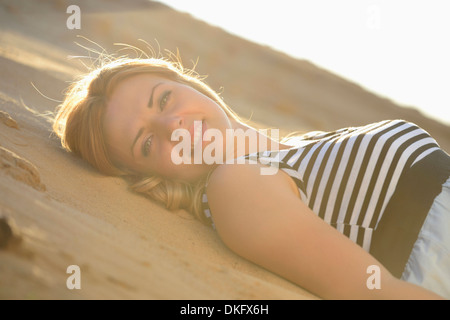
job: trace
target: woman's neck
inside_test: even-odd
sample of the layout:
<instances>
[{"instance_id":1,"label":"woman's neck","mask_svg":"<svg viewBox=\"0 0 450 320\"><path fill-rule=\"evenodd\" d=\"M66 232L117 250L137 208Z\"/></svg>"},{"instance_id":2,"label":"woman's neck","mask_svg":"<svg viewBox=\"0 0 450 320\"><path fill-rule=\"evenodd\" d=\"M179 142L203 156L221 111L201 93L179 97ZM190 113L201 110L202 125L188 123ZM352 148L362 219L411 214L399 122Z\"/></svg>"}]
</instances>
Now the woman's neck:
<instances>
[{"instance_id":1,"label":"woman's neck","mask_svg":"<svg viewBox=\"0 0 450 320\"><path fill-rule=\"evenodd\" d=\"M279 137L279 133L278 129L264 130L258 130L243 123L235 122L233 125L233 145L228 145L229 143L228 139L231 135L224 140L227 141L227 156L230 151L229 160L232 156L233 159L252 153L266 151L277 151L283 149L287 149L293 147L278 142Z\"/></svg>"}]
</instances>

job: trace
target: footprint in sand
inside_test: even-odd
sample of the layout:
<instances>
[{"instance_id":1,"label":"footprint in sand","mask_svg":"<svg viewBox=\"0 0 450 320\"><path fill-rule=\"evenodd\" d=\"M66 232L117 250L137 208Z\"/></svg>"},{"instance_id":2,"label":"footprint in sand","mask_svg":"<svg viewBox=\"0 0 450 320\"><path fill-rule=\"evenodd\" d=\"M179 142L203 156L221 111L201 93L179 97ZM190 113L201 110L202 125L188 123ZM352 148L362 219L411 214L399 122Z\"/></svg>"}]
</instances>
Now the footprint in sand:
<instances>
[{"instance_id":1,"label":"footprint in sand","mask_svg":"<svg viewBox=\"0 0 450 320\"><path fill-rule=\"evenodd\" d=\"M0 146L0 173L5 173L11 176L17 180L25 183L39 191L46 191L45 185L40 182L40 176L39 172L34 165L27 160L20 157L11 151Z\"/></svg>"},{"instance_id":2,"label":"footprint in sand","mask_svg":"<svg viewBox=\"0 0 450 320\"><path fill-rule=\"evenodd\" d=\"M12 229L8 221L5 217L1 216L0 217L0 249L1 249L5 248L13 237L13 234Z\"/></svg>"},{"instance_id":3,"label":"footprint in sand","mask_svg":"<svg viewBox=\"0 0 450 320\"><path fill-rule=\"evenodd\" d=\"M11 118L9 114L3 111L0 111L0 121L6 125L7 126L12 128L19 129L19 127L17 123L14 119Z\"/></svg>"}]
</instances>

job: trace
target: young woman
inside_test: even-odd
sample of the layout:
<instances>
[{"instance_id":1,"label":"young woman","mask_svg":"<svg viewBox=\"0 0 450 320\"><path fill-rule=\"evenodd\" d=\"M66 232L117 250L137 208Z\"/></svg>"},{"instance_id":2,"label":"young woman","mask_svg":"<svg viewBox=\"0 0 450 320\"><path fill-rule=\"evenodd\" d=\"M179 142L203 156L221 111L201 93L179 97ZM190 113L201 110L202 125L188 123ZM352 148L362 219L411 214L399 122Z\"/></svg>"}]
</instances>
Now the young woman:
<instances>
[{"instance_id":1,"label":"young woman","mask_svg":"<svg viewBox=\"0 0 450 320\"><path fill-rule=\"evenodd\" d=\"M72 85L55 118L54 129L66 149L82 157L102 173L127 177L131 180L133 190L143 193L170 209L183 208L214 227L225 244L236 253L286 278L323 298L332 299L421 299L450 298L450 259L449 255L450 203L450 158L426 132L412 123L399 120L387 121L329 132L312 132L280 142L244 123L224 102L218 95L192 72L164 59L118 59L93 71ZM174 138L180 130L188 133L187 148L179 148L181 141ZM213 158L217 161L195 161L196 151ZM238 142L238 137L228 133L240 131L247 134L244 145ZM276 168L269 175L263 169ZM213 132L214 140L206 133Z\"/></svg>"}]
</instances>

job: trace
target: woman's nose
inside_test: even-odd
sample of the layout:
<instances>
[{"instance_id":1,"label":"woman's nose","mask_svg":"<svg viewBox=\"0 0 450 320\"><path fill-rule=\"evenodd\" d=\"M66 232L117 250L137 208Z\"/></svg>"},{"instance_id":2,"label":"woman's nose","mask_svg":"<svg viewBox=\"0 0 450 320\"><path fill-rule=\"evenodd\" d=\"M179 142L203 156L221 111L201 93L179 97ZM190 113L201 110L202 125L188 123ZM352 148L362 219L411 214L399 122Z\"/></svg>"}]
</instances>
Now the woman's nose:
<instances>
[{"instance_id":1,"label":"woman's nose","mask_svg":"<svg viewBox=\"0 0 450 320\"><path fill-rule=\"evenodd\" d=\"M158 129L159 132L170 140L172 135L172 132L176 130L177 129L184 128L184 120L181 116L173 115L163 115L165 116L161 116L156 119L156 125Z\"/></svg>"}]
</instances>

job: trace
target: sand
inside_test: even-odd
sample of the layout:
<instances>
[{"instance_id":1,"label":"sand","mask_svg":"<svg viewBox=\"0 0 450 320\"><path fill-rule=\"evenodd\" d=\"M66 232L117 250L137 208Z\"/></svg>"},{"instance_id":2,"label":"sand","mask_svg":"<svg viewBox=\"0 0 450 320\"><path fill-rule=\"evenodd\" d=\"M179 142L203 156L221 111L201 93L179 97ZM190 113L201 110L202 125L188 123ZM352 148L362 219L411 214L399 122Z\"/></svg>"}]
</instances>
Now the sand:
<instances>
[{"instance_id":1,"label":"sand","mask_svg":"<svg viewBox=\"0 0 450 320\"><path fill-rule=\"evenodd\" d=\"M81 30L71 30L66 27L68 1L2 1L0 5L0 217L0 299L318 299L314 295L286 280L234 254L221 241L215 231L201 224L184 211L171 212L142 196L130 192L126 182L120 178L103 176L61 148L59 140L51 133L51 125L45 115L50 115L63 98L63 91L74 77L84 72L93 59L73 59L68 57L90 55L82 45L101 50L89 41L95 41L110 54L121 48L113 43L126 43L150 52L145 41L156 51L179 51L187 67L197 63L197 72L208 75L207 82L221 94L234 110L257 126L278 128L282 134L295 130L328 130L364 124L384 119L400 118L416 122L433 135L445 150L450 150L450 127L424 116L413 108L396 105L388 99L378 96L307 61L297 60L266 47L251 43L157 3L142 1L77 1L81 11ZM67 288L67 267L78 265L81 273L81 290ZM129 50L119 54L140 55Z\"/></svg>"}]
</instances>

